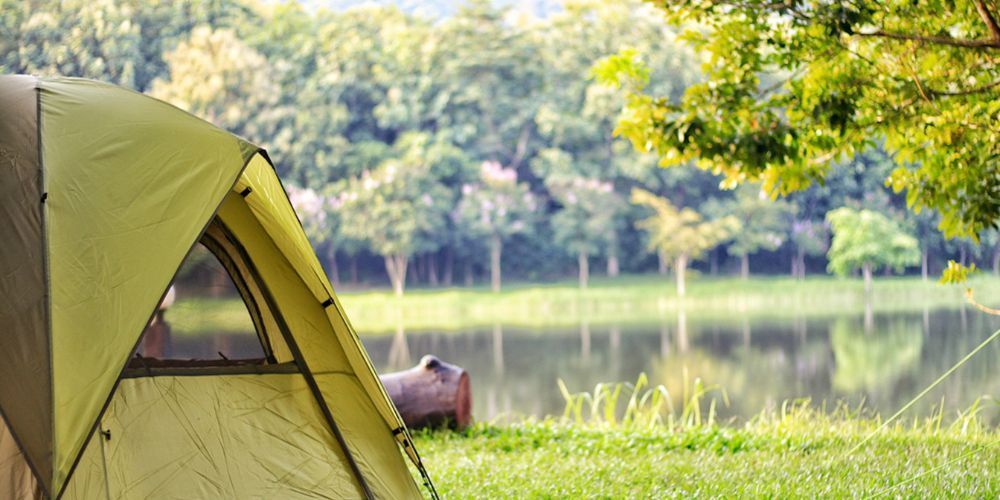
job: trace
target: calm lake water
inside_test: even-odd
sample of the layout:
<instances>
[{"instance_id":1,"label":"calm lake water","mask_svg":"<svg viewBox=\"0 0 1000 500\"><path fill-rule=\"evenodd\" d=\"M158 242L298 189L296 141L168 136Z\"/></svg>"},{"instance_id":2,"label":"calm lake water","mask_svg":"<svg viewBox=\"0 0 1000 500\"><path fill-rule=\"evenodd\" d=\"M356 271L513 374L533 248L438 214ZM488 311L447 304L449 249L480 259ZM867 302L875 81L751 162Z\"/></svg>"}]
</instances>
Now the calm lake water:
<instances>
[{"instance_id":1,"label":"calm lake water","mask_svg":"<svg viewBox=\"0 0 1000 500\"><path fill-rule=\"evenodd\" d=\"M679 404L686 373L689 381L697 378L725 389L730 404L718 407L720 417L747 418L790 399L809 398L815 404L860 403L888 417L999 328L1000 320L971 310L954 309L912 314L834 317L789 320L673 317L658 323L626 326L582 324L573 329L528 330L497 325L454 333L405 331L385 337L362 337L379 371L394 371L412 367L422 355L431 353L448 362L462 366L469 372L473 389L473 415L481 421L521 415L561 415L565 407L556 382L561 377L571 392L590 391L600 382L635 382L640 373L646 373L652 383L665 385ZM918 403L913 414L928 415L943 402L946 412L967 408L980 396L1000 397L1000 343L994 342ZM1000 407L996 400L985 401L984 415L993 422L1000 422Z\"/></svg>"},{"instance_id":2,"label":"calm lake water","mask_svg":"<svg viewBox=\"0 0 1000 500\"><path fill-rule=\"evenodd\" d=\"M786 320L745 317L706 318L675 314L657 322L627 326L587 324L561 329L528 329L497 325L470 328L460 332L398 331L393 335L361 336L379 372L396 371L414 366L423 354L434 354L469 371L473 390L473 414L477 420L501 420L510 416L561 415L565 407L556 382L561 378L572 392L591 391L600 382L633 382L644 372L652 383L666 386L679 405L685 378L724 388L730 404L718 407L720 417L748 418L787 400L808 398L815 404L860 403L888 417L1000 327L1000 319L963 308L879 315L825 316ZM1000 342L994 342L918 403L909 415L929 415L943 403L947 416L968 407L980 396L1000 397ZM260 345L253 333L199 337L174 333L171 340L171 358L215 357L219 351L230 357L259 357ZM1000 423L1000 405L995 399L984 402L983 415L992 423Z\"/></svg>"}]
</instances>

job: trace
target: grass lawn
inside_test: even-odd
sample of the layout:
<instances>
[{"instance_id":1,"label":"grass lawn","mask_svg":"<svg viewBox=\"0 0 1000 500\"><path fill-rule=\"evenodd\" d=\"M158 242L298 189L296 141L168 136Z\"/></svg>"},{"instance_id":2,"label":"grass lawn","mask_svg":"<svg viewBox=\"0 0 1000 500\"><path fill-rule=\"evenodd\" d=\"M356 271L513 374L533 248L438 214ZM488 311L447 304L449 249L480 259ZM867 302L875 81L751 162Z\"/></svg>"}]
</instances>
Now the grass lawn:
<instances>
[{"instance_id":1,"label":"grass lawn","mask_svg":"<svg viewBox=\"0 0 1000 500\"><path fill-rule=\"evenodd\" d=\"M856 452L851 449L876 427L875 420L835 419L804 413L794 417L762 419L738 428L702 424L682 431L659 427L632 429L531 422L501 427L481 424L463 432L441 431L418 433L416 443L442 498L575 498L726 497L806 497L997 498L1000 494L1000 433L993 430L963 428L961 424L942 429L889 427Z\"/></svg>"},{"instance_id":2,"label":"grass lawn","mask_svg":"<svg viewBox=\"0 0 1000 500\"><path fill-rule=\"evenodd\" d=\"M758 277L744 281L737 278L704 278L691 280L686 298L677 297L671 280L660 276L626 276L616 279L595 279L587 290L580 290L574 281L545 284L510 283L498 294L483 288L410 288L402 298L395 297L390 290L339 291L340 298L353 324L362 335L384 334L396 331L399 326L413 330L457 330L500 323L508 326L538 328L576 326L585 320L593 325L611 324L624 325L655 322L674 317L682 306L690 320L708 316L716 320L742 321L744 316L753 318L781 317L785 318L864 313L865 297L861 280L818 276L802 281L779 277ZM961 287L940 285L934 281L924 282L918 277L876 279L870 306L874 312L912 312L942 307L957 307L964 303ZM243 329L247 319L240 301L199 298L178 301L167 315L171 321L186 317L197 318L197 323L181 330L229 331ZM992 299L1000 296L1000 280L989 276L980 276L971 282L979 299L989 305Z\"/></svg>"}]
</instances>

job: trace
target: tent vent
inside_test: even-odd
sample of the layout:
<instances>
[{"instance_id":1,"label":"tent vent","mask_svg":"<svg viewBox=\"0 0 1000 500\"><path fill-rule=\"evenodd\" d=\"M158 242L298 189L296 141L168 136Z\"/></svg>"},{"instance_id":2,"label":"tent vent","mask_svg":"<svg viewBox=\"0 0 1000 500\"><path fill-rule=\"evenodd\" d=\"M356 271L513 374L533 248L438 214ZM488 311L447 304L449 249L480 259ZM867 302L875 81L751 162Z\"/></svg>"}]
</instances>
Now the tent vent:
<instances>
[{"instance_id":1,"label":"tent vent","mask_svg":"<svg viewBox=\"0 0 1000 500\"><path fill-rule=\"evenodd\" d=\"M324 308L330 307L334 302L332 298L329 298L320 304Z\"/></svg>"},{"instance_id":2,"label":"tent vent","mask_svg":"<svg viewBox=\"0 0 1000 500\"><path fill-rule=\"evenodd\" d=\"M245 198L250 194L251 194L252 190L250 187L246 187L245 189L240 192L240 195Z\"/></svg>"}]
</instances>

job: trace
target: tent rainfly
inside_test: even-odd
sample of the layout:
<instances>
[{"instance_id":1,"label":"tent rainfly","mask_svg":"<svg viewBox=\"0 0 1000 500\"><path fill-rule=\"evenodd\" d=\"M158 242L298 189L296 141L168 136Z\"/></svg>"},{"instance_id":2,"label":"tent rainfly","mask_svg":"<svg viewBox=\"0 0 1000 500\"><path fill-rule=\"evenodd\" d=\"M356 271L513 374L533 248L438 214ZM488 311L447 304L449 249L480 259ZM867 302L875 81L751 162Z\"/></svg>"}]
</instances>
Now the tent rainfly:
<instances>
[{"instance_id":1,"label":"tent rainfly","mask_svg":"<svg viewBox=\"0 0 1000 500\"><path fill-rule=\"evenodd\" d=\"M114 86L83 79L0 76L0 443L0 498L410 498L421 494L403 459L406 454L430 484L399 414L388 397L308 241L264 150L156 99ZM252 316L264 359L186 362L134 358L142 333L189 251L199 242L211 251L229 273Z\"/></svg>"}]
</instances>

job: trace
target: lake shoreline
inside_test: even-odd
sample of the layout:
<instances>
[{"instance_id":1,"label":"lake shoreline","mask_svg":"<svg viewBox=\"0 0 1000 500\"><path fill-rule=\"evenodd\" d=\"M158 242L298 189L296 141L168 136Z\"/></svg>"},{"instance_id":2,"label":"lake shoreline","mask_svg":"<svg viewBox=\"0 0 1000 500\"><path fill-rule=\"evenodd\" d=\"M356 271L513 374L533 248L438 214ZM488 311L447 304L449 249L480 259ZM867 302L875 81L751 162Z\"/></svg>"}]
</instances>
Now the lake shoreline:
<instances>
[{"instance_id":1,"label":"lake shoreline","mask_svg":"<svg viewBox=\"0 0 1000 500\"><path fill-rule=\"evenodd\" d=\"M676 320L681 313L691 320L702 318L735 322L758 319L820 318L848 314L873 314L893 312L920 312L966 306L962 287L923 280L918 277L893 277L876 280L871 297L866 297L862 279L844 279L822 276L799 280L782 277L755 277L750 279L701 277L690 282L687 297L678 297L668 277L643 275L596 279L588 289L581 290L571 281L548 284L512 284L497 294L485 288L426 288L410 290L402 297L395 297L390 290L344 291L338 293L350 319L360 335L382 335L396 333L402 328L408 331L456 331L472 327L503 326L531 328L573 327L585 323L596 326L623 326ZM969 282L983 301L1000 295L1000 280L990 276L981 276Z\"/></svg>"},{"instance_id":2,"label":"lake shoreline","mask_svg":"<svg viewBox=\"0 0 1000 500\"><path fill-rule=\"evenodd\" d=\"M396 297L390 289L359 290L339 289L338 295L354 328L362 336L381 336L406 332L453 332L473 328L500 326L539 329L570 327L646 325L664 321L675 322L682 313L688 321L707 319L735 323L760 319L804 319L887 313L930 312L939 309L969 308L969 314L981 314L966 306L962 287L922 280L918 277L877 278L870 298L866 297L862 280L818 276L800 280L783 277L721 278L703 277L691 280L686 297L678 297L668 277L640 275L594 279L588 289L580 290L573 281L540 284L512 282L497 294L484 287L420 288L408 290L403 297ZM198 318L191 331L238 332L247 312L240 300L197 297L177 301L168 314L169 319ZM1000 297L1000 279L982 274L970 282L980 300L990 306L992 297Z\"/></svg>"}]
</instances>

